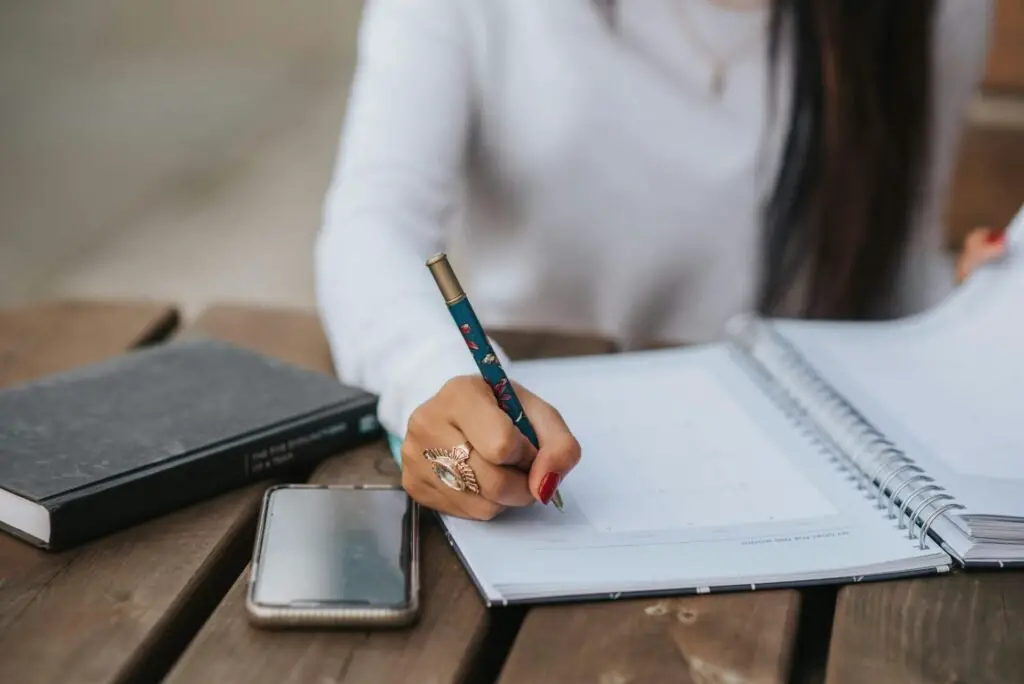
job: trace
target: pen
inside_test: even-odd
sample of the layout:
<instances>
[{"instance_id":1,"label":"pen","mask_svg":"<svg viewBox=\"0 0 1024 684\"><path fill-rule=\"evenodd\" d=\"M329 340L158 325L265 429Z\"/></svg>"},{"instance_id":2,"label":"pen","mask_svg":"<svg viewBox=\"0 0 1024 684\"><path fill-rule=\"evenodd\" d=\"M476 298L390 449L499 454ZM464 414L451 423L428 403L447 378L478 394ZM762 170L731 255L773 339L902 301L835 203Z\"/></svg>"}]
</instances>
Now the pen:
<instances>
[{"instance_id":1,"label":"pen","mask_svg":"<svg viewBox=\"0 0 1024 684\"><path fill-rule=\"evenodd\" d=\"M446 254L440 253L429 259L426 263L435 280L455 323L461 332L483 378L491 388L500 407L535 448L539 448L539 443L534 429L526 415L522 406L469 301L451 266ZM556 489L551 501L559 511L563 510L562 498Z\"/></svg>"}]
</instances>

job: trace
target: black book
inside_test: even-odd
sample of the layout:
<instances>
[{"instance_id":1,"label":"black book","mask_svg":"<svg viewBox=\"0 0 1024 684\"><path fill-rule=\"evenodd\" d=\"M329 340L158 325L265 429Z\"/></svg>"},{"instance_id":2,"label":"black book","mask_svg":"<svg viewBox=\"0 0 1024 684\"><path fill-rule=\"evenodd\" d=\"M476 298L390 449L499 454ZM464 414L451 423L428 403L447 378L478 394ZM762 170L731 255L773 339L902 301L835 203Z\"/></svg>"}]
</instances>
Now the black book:
<instances>
[{"instance_id":1,"label":"black book","mask_svg":"<svg viewBox=\"0 0 1024 684\"><path fill-rule=\"evenodd\" d=\"M212 340L189 340L142 349L102 362L0 390L0 528L49 551L66 548L253 482L305 466L381 436L376 417L377 397L326 375L298 367L228 344Z\"/></svg>"}]
</instances>

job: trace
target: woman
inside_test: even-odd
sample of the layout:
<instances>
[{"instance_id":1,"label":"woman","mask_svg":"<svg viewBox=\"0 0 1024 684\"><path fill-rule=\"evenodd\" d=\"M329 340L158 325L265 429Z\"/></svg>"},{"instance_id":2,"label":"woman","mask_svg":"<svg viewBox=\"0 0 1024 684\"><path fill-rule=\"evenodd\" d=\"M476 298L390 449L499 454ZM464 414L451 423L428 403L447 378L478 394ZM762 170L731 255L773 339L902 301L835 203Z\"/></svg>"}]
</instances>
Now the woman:
<instances>
[{"instance_id":1,"label":"woman","mask_svg":"<svg viewBox=\"0 0 1024 684\"><path fill-rule=\"evenodd\" d=\"M523 387L517 389L539 436L539 452L521 437L480 378L424 264L435 252L448 250L485 326L552 329L605 335L626 347L651 339L699 343L718 339L728 318L750 308L772 315L866 319L905 315L931 306L976 265L1000 252L999 238L979 229L956 264L943 251L941 218L965 112L983 70L991 6L982 0L369 0L364 15L357 72L316 256L319 306L340 376L379 394L381 422L394 435L403 436L403 481L410 494L426 507L461 516L487 520L508 507L547 501L581 456L579 446L556 410ZM436 478L422 455L427 448L451 448L465 441L472 447L470 462L481 485L479 494L453 491Z\"/></svg>"}]
</instances>

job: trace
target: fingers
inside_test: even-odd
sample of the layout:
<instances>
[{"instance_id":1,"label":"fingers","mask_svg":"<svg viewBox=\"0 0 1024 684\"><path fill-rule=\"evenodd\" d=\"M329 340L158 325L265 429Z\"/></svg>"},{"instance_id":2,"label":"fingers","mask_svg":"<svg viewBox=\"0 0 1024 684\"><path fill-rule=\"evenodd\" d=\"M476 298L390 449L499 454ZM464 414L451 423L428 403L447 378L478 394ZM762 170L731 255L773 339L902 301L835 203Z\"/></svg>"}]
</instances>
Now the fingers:
<instances>
[{"instance_id":1,"label":"fingers","mask_svg":"<svg viewBox=\"0 0 1024 684\"><path fill-rule=\"evenodd\" d=\"M424 446L407 437L402 446L402 484L407 493L421 505L441 513L477 520L491 520L502 512L505 507L482 496L454 490L441 483L434 473L430 464L423 456Z\"/></svg>"},{"instance_id":2,"label":"fingers","mask_svg":"<svg viewBox=\"0 0 1024 684\"><path fill-rule=\"evenodd\" d=\"M540 447L530 468L529 477L529 488L534 497L542 503L547 504L559 484L581 459L581 447L556 409L524 388L516 385L516 391L524 407L525 412L535 429Z\"/></svg>"},{"instance_id":3,"label":"fingers","mask_svg":"<svg viewBox=\"0 0 1024 684\"><path fill-rule=\"evenodd\" d=\"M402 446L403 484L411 496L423 505L448 514L477 519L491 519L507 507L529 505L535 500L547 504L556 492L558 485L580 460L580 447L557 410L518 384L514 387L537 434L540 449L536 449L497 404L490 389L482 377L462 376L451 380L432 398L416 409L409 420L406 439ZM423 455L424 449L437 448L449 449L465 441L472 447L468 461L481 490L478 494L457 491L443 484Z\"/></svg>"},{"instance_id":4,"label":"fingers","mask_svg":"<svg viewBox=\"0 0 1024 684\"><path fill-rule=\"evenodd\" d=\"M449 494L451 490L442 491L433 483L423 476L421 465L417 464L413 467L409 467L405 464L406 458L414 458L415 454L406 454L403 447L403 454L402 485L406 492L423 507L445 514L477 520L489 520L502 512L501 507L495 504L488 510L476 510L469 512L462 509L450 499ZM425 462L420 451L419 460Z\"/></svg>"},{"instance_id":5,"label":"fingers","mask_svg":"<svg viewBox=\"0 0 1024 684\"><path fill-rule=\"evenodd\" d=\"M477 391L467 381L458 391L448 390L418 408L410 417L406 439L403 445L403 482L414 499L420 491L434 503L419 502L443 512L478 519L490 519L507 506L525 506L533 503L525 471L501 463L515 463L532 447L519 433L497 406L489 392L473 398ZM448 449L467 441L472 447L468 462L473 471L480 489L478 494L455 491L440 481L423 454L424 449L437 448ZM469 427L461 428L451 422L450 417ZM483 449L478 448L478 442L484 445Z\"/></svg>"},{"instance_id":6,"label":"fingers","mask_svg":"<svg viewBox=\"0 0 1024 684\"><path fill-rule=\"evenodd\" d=\"M446 384L439 393L440 405L446 407L446 420L456 426L483 459L496 465L528 468L534 457L534 448L496 403L490 389L482 378L460 378Z\"/></svg>"},{"instance_id":7,"label":"fingers","mask_svg":"<svg viewBox=\"0 0 1024 684\"><path fill-rule=\"evenodd\" d=\"M1001 231L996 231L983 227L972 230L966 237L957 261L957 269L956 276L957 282L961 283L983 265L1003 255L1005 251L1005 234Z\"/></svg>"}]
</instances>

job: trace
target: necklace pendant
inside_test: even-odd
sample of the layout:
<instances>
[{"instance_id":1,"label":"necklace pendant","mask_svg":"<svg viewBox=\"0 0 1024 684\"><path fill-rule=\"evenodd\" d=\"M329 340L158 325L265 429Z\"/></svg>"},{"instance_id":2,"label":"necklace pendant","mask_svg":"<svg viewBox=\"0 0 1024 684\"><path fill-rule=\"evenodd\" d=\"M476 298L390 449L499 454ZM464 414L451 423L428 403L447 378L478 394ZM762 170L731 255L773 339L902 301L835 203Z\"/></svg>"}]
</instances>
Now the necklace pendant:
<instances>
[{"instance_id":1,"label":"necklace pendant","mask_svg":"<svg viewBox=\"0 0 1024 684\"><path fill-rule=\"evenodd\" d=\"M710 79L709 88L711 96L716 100L720 100L725 90L725 71L720 67L716 67L712 69Z\"/></svg>"}]
</instances>

